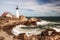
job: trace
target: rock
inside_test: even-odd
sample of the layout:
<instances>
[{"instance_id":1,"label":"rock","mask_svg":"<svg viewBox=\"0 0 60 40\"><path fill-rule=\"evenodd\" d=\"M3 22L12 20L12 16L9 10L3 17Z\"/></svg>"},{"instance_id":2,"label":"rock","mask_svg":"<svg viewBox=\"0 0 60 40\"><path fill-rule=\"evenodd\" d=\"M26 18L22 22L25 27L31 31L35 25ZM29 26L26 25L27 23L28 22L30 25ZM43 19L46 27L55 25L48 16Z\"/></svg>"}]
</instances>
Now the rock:
<instances>
[{"instance_id":1,"label":"rock","mask_svg":"<svg viewBox=\"0 0 60 40\"><path fill-rule=\"evenodd\" d=\"M36 18L31 18L30 17L29 22L33 22L39 20Z\"/></svg>"},{"instance_id":2,"label":"rock","mask_svg":"<svg viewBox=\"0 0 60 40\"><path fill-rule=\"evenodd\" d=\"M53 29L47 29L40 34L43 36L47 36L52 35L53 32L57 32Z\"/></svg>"},{"instance_id":3,"label":"rock","mask_svg":"<svg viewBox=\"0 0 60 40\"><path fill-rule=\"evenodd\" d=\"M28 24L31 25L36 25L36 21L40 20L36 18L31 18L28 20Z\"/></svg>"},{"instance_id":4,"label":"rock","mask_svg":"<svg viewBox=\"0 0 60 40\"><path fill-rule=\"evenodd\" d=\"M5 40L3 39L5 38L0 36L0 40Z\"/></svg>"},{"instance_id":5,"label":"rock","mask_svg":"<svg viewBox=\"0 0 60 40\"><path fill-rule=\"evenodd\" d=\"M21 15L19 18L21 22L24 22L28 20L25 16Z\"/></svg>"},{"instance_id":6,"label":"rock","mask_svg":"<svg viewBox=\"0 0 60 40\"><path fill-rule=\"evenodd\" d=\"M29 37L29 40L38 40L37 35L33 35Z\"/></svg>"}]
</instances>

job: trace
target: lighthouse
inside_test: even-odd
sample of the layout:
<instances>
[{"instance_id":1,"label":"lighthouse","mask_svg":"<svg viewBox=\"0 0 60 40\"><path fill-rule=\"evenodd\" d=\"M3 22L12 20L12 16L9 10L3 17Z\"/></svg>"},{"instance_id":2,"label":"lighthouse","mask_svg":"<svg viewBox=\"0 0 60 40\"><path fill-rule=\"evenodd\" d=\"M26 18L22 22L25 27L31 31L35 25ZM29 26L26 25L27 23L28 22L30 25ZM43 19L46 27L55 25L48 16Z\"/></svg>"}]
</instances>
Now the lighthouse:
<instances>
[{"instance_id":1,"label":"lighthouse","mask_svg":"<svg viewBox=\"0 0 60 40\"><path fill-rule=\"evenodd\" d=\"M16 18L19 18L19 9L17 5L16 10Z\"/></svg>"}]
</instances>

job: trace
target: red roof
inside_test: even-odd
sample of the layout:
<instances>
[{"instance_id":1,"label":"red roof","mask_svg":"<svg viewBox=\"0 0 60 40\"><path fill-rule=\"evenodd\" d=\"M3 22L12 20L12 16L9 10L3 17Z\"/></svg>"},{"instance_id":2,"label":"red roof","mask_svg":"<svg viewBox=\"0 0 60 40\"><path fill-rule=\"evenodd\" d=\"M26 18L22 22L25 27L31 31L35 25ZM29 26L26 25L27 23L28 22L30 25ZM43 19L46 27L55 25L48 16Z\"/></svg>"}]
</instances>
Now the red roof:
<instances>
[{"instance_id":1,"label":"red roof","mask_svg":"<svg viewBox=\"0 0 60 40\"><path fill-rule=\"evenodd\" d=\"M1 15L4 16L6 16L8 14L13 15L9 12L5 12Z\"/></svg>"}]
</instances>

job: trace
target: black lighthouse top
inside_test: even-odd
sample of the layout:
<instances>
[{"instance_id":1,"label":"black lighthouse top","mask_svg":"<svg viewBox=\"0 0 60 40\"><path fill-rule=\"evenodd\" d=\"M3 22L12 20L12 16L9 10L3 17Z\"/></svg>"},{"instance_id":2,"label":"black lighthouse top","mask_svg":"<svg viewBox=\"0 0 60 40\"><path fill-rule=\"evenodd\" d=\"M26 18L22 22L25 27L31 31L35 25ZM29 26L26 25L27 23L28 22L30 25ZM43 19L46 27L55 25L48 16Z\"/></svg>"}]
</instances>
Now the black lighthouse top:
<instances>
[{"instance_id":1,"label":"black lighthouse top","mask_svg":"<svg viewBox=\"0 0 60 40\"><path fill-rule=\"evenodd\" d=\"M16 9L19 9L17 5Z\"/></svg>"}]
</instances>

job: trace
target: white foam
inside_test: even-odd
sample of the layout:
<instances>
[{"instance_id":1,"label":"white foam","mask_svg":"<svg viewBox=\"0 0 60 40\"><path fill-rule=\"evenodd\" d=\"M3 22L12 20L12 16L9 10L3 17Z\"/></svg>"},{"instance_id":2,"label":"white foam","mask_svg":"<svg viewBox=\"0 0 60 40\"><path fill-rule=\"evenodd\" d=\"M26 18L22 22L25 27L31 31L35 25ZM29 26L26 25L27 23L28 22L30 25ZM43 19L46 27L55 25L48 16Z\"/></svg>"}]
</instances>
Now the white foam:
<instances>
[{"instance_id":1,"label":"white foam","mask_svg":"<svg viewBox=\"0 0 60 40\"><path fill-rule=\"evenodd\" d=\"M14 27L11 32L15 35L17 36L22 33L27 33L25 34L29 37L31 35L35 35L40 34L41 31L41 30L37 28L38 29L25 29L19 28L24 26L27 27L24 25L20 25L15 27ZM39 30L40 30L40 31L36 31Z\"/></svg>"},{"instance_id":2,"label":"white foam","mask_svg":"<svg viewBox=\"0 0 60 40\"><path fill-rule=\"evenodd\" d=\"M49 22L42 20L44 21L37 22L36 21L37 25L44 25L49 24Z\"/></svg>"},{"instance_id":3,"label":"white foam","mask_svg":"<svg viewBox=\"0 0 60 40\"><path fill-rule=\"evenodd\" d=\"M60 28L52 28L58 32L60 32Z\"/></svg>"},{"instance_id":4,"label":"white foam","mask_svg":"<svg viewBox=\"0 0 60 40\"><path fill-rule=\"evenodd\" d=\"M23 31L22 30L20 27L23 27L21 26L26 27L25 25L19 25L15 27L14 27L11 32L15 35L17 36L21 33L26 33Z\"/></svg>"}]
</instances>

